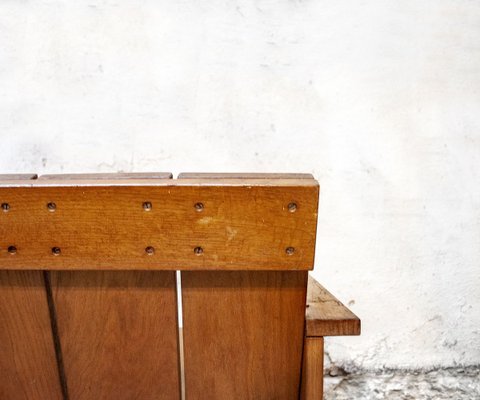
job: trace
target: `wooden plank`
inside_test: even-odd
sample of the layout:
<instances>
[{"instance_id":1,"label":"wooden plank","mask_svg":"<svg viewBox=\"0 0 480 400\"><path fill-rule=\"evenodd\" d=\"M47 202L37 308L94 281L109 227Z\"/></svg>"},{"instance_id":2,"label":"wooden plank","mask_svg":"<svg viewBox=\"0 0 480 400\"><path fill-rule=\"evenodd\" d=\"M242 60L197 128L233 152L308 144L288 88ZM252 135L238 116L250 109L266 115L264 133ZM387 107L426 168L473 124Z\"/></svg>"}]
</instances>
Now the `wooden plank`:
<instances>
[{"instance_id":1,"label":"wooden plank","mask_svg":"<svg viewBox=\"0 0 480 400\"><path fill-rule=\"evenodd\" d=\"M62 395L59 376L56 361L43 275L42 271L0 271L0 399L17 400L40 400L47 399L51 400L62 399Z\"/></svg>"},{"instance_id":2,"label":"wooden plank","mask_svg":"<svg viewBox=\"0 0 480 400\"><path fill-rule=\"evenodd\" d=\"M137 187L142 186L158 188L159 187L184 187L188 186L193 187L264 187L268 188L275 187L314 187L318 189L319 183L314 179L300 179L267 177L239 178L231 178L219 179L214 177L182 179L142 179L138 178L132 179L127 178L123 179L116 179L113 177L110 179L64 179L60 178L54 179L28 179L6 180L0 180L0 189L9 188L31 188L54 187L60 188L75 187L114 187L118 186L127 187Z\"/></svg>"},{"instance_id":3,"label":"wooden plank","mask_svg":"<svg viewBox=\"0 0 480 400\"><path fill-rule=\"evenodd\" d=\"M0 174L0 181L20 180L28 180L37 179L38 175L36 174Z\"/></svg>"},{"instance_id":4,"label":"wooden plank","mask_svg":"<svg viewBox=\"0 0 480 400\"><path fill-rule=\"evenodd\" d=\"M186 180L151 179L147 180L33 181L18 181L0 187L0 203L9 205L7 211L0 211L0 268L63 270L67 269L119 269L198 270L217 269L240 270L304 270L313 268L319 185L311 179Z\"/></svg>"},{"instance_id":5,"label":"wooden plank","mask_svg":"<svg viewBox=\"0 0 480 400\"><path fill-rule=\"evenodd\" d=\"M306 337L304 347L303 360L302 379L301 400L323 400L324 361L324 337Z\"/></svg>"},{"instance_id":6,"label":"wooden plank","mask_svg":"<svg viewBox=\"0 0 480 400\"><path fill-rule=\"evenodd\" d=\"M186 172L188 173L182 173L178 175L178 179L244 179L314 179L313 174L303 173L192 173Z\"/></svg>"},{"instance_id":7,"label":"wooden plank","mask_svg":"<svg viewBox=\"0 0 480 400\"><path fill-rule=\"evenodd\" d=\"M171 179L173 176L173 174L169 172L141 172L139 173L87 173L65 174L51 174L41 175L38 179L45 180L87 180L92 179L96 180L123 179Z\"/></svg>"},{"instance_id":8,"label":"wooden plank","mask_svg":"<svg viewBox=\"0 0 480 400\"><path fill-rule=\"evenodd\" d=\"M250 400L292 399L299 398L301 359L304 331L304 316L307 272L278 272L244 271L238 272L216 271L212 272L182 272L183 323L186 399Z\"/></svg>"},{"instance_id":9,"label":"wooden plank","mask_svg":"<svg viewBox=\"0 0 480 400\"><path fill-rule=\"evenodd\" d=\"M308 283L306 317L306 336L311 337L354 335L360 335L361 331L361 322L359 318L330 293L313 278L309 275Z\"/></svg>"},{"instance_id":10,"label":"wooden plank","mask_svg":"<svg viewBox=\"0 0 480 400\"><path fill-rule=\"evenodd\" d=\"M53 295L57 313L57 321L70 400L113 399L159 399L172 400L180 398L177 309L175 272L155 271L64 271L51 273Z\"/></svg>"}]
</instances>

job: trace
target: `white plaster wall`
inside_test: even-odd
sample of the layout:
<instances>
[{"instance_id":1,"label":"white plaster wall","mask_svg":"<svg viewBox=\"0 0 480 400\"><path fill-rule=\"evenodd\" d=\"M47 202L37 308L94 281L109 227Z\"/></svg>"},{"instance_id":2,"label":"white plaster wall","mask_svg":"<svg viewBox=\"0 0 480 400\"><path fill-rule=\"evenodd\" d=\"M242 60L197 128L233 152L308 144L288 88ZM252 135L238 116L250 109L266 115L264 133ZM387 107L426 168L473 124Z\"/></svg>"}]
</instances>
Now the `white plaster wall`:
<instances>
[{"instance_id":1,"label":"white plaster wall","mask_svg":"<svg viewBox=\"0 0 480 400\"><path fill-rule=\"evenodd\" d=\"M279 171L312 172L322 182L316 277L363 317L363 335L359 338L333 339L328 342L329 355L336 363L366 368L399 367L411 368L480 363L480 2L463 0L389 1L385 0L227 1L166 0L0 1L0 172L160 171Z\"/></svg>"}]
</instances>

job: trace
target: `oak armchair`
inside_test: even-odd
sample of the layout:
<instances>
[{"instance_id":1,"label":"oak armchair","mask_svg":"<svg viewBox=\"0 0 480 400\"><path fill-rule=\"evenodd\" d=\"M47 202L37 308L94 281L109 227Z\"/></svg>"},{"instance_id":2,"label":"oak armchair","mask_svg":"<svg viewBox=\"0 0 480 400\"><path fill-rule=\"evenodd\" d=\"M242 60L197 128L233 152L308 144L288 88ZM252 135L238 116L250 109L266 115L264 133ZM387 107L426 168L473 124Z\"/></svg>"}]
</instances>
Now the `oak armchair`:
<instances>
[{"instance_id":1,"label":"oak armchair","mask_svg":"<svg viewBox=\"0 0 480 400\"><path fill-rule=\"evenodd\" d=\"M331 335L356 335L360 333L360 320L307 274L313 267L316 231L319 185L309 174L182 174L174 181L169 173L149 174L91 174L69 175L0 175L0 398L9 400L186 399L282 399L321 399L323 383L323 337Z\"/></svg>"}]
</instances>

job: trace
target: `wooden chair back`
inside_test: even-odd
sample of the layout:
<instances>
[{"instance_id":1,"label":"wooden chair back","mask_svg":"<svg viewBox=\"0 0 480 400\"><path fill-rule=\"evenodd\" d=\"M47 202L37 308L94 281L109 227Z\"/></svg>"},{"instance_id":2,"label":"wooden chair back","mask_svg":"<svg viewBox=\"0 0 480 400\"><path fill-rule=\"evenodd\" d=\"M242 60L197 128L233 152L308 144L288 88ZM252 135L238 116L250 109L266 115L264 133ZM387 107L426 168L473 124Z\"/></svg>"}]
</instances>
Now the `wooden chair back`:
<instances>
[{"instance_id":1,"label":"wooden chair back","mask_svg":"<svg viewBox=\"0 0 480 400\"><path fill-rule=\"evenodd\" d=\"M276 175L182 174L174 181L169 174L110 174L104 175L49 175L38 178L34 176L0 176L0 399L181 399L295 399L299 396L305 323L305 311L308 270L313 269L319 186L311 175Z\"/></svg>"}]
</instances>

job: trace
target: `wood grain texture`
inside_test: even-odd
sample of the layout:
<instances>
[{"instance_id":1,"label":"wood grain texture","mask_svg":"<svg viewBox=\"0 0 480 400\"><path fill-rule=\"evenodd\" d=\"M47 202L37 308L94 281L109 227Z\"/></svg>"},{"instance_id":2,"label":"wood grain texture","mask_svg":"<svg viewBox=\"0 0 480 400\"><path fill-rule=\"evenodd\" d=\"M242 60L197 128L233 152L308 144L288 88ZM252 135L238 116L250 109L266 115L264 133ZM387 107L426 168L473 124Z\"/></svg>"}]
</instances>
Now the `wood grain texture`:
<instances>
[{"instance_id":1,"label":"wood grain texture","mask_svg":"<svg viewBox=\"0 0 480 400\"><path fill-rule=\"evenodd\" d=\"M303 272L274 272L246 271L238 272L217 271L213 272L182 272L183 322L186 398L190 400L237 400L273 400L289 400L298 398L300 385L301 359L304 331L304 317L307 273Z\"/></svg>"},{"instance_id":2,"label":"wood grain texture","mask_svg":"<svg viewBox=\"0 0 480 400\"><path fill-rule=\"evenodd\" d=\"M305 340L303 358L302 380L301 397L300 395L301 400L323 400L324 358L324 337L312 337L314 338L307 337Z\"/></svg>"},{"instance_id":3,"label":"wood grain texture","mask_svg":"<svg viewBox=\"0 0 480 400\"><path fill-rule=\"evenodd\" d=\"M58 329L62 348L69 400L113 399L117 400L150 399L176 400L180 398L180 390L176 290L175 273L162 271L74 271L51 272L53 297L56 307Z\"/></svg>"},{"instance_id":4,"label":"wood grain texture","mask_svg":"<svg viewBox=\"0 0 480 400\"><path fill-rule=\"evenodd\" d=\"M15 186L0 186L0 203L9 203L9 212L0 212L0 268L37 269L59 270L66 269L118 269L199 270L216 269L239 270L304 270L313 268L318 202L318 184L311 179L206 180L183 180L151 179L147 180L110 180L103 184L101 180L81 181L16 181ZM288 211L290 202L297 205L294 212ZM150 246L154 248L153 254L148 255L145 249ZM143 205L148 201L152 208L146 212ZM9 246L15 246L16 254L8 253ZM51 250L56 246L61 253L55 256ZM55 211L49 210L47 204L55 204ZM201 255L194 252L196 247L202 247ZM294 249L293 254L286 254L289 247ZM203 209L195 208L199 202Z\"/></svg>"},{"instance_id":5,"label":"wood grain texture","mask_svg":"<svg viewBox=\"0 0 480 400\"><path fill-rule=\"evenodd\" d=\"M360 335L361 331L361 320L313 278L309 275L308 283L307 298L306 321L306 336L311 337L353 335Z\"/></svg>"},{"instance_id":6,"label":"wood grain texture","mask_svg":"<svg viewBox=\"0 0 480 400\"><path fill-rule=\"evenodd\" d=\"M61 387L57 368L46 294L42 271L0 271L0 399L11 400L58 400L62 399Z\"/></svg>"},{"instance_id":7,"label":"wood grain texture","mask_svg":"<svg viewBox=\"0 0 480 400\"><path fill-rule=\"evenodd\" d=\"M169 172L142 172L140 173L88 173L66 174L51 174L41 175L38 179L45 180L79 180L98 179L102 180L115 179L171 179L173 176L173 174Z\"/></svg>"}]
</instances>

